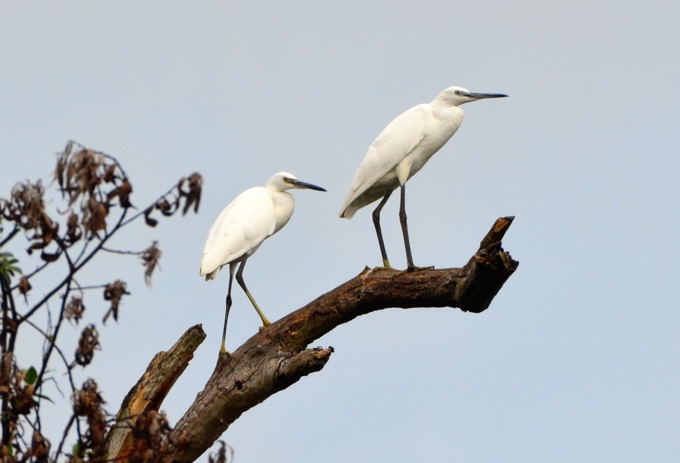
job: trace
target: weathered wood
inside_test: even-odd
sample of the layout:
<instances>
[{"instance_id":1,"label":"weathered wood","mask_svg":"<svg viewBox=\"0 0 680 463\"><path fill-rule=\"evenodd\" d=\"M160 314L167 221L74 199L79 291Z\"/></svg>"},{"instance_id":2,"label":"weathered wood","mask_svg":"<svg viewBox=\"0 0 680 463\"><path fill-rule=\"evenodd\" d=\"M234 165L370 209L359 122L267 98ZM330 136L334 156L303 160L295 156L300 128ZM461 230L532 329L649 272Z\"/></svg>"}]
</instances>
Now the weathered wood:
<instances>
[{"instance_id":1,"label":"weathered wood","mask_svg":"<svg viewBox=\"0 0 680 463\"><path fill-rule=\"evenodd\" d=\"M191 462L200 456L245 411L262 402L268 397L298 381L303 376L322 369L332 353L332 348L307 349L308 345L334 328L361 315L386 308L450 307L472 312L480 312L488 308L491 301L519 264L501 247L501 240L512 222L514 217L502 217L497 220L482 241L479 249L463 268L435 269L420 269L409 271L399 271L391 269L366 269L352 279L316 299L300 309L262 329L231 354L220 355L213 373L203 390L177 424L170 435L176 448L163 460L167 462Z\"/></svg>"},{"instance_id":2,"label":"weathered wood","mask_svg":"<svg viewBox=\"0 0 680 463\"><path fill-rule=\"evenodd\" d=\"M187 367L196 349L202 343L206 335L199 324L188 329L169 351L157 353L142 376L125 397L117 414L115 424L109 431L106 437L106 444L108 460L121 461L128 461L128 455L139 450L132 432L138 417L149 411L158 411L161 404L176 381Z\"/></svg>"}]
</instances>

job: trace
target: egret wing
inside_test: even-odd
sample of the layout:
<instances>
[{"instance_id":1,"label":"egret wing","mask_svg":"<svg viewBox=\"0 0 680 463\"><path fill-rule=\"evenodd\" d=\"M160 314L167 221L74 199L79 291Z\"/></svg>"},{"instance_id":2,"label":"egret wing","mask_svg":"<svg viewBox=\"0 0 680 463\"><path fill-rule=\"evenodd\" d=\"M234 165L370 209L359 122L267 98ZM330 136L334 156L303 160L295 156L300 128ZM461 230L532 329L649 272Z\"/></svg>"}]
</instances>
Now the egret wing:
<instances>
[{"instance_id":1,"label":"egret wing","mask_svg":"<svg viewBox=\"0 0 680 463\"><path fill-rule=\"evenodd\" d=\"M264 240L275 231L275 217L274 206L270 196L264 187L255 187L245 191L235 198L220 214L210 230L203 252L201 262L201 274L205 275L218 269L222 266L256 250Z\"/></svg>"},{"instance_id":2,"label":"egret wing","mask_svg":"<svg viewBox=\"0 0 680 463\"><path fill-rule=\"evenodd\" d=\"M385 183L384 187L371 196L375 196L362 201L360 207L377 199L383 195L382 190L390 190L396 187L396 175L394 171L398 164L402 161L421 143L425 136L427 104L421 104L410 109L398 116L385 127L368 149L354 176L343 204L340 215L344 216L348 207L370 189L380 183Z\"/></svg>"}]
</instances>

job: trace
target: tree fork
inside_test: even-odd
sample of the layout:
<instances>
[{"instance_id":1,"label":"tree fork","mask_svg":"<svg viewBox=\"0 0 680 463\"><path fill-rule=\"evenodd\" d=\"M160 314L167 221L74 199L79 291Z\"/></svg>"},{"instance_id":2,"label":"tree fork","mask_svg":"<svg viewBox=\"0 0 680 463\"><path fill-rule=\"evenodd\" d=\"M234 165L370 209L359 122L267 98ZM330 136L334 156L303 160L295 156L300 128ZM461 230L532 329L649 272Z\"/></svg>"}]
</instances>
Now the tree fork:
<instances>
[{"instance_id":1,"label":"tree fork","mask_svg":"<svg viewBox=\"0 0 680 463\"><path fill-rule=\"evenodd\" d=\"M219 354L215 369L203 390L178 422L170 435L175 449L164 457L165 462L192 462L208 449L241 414L277 392L290 386L304 376L322 369L334 351L332 347L307 349L307 346L336 327L361 315L388 308L448 307L476 313L483 312L519 264L502 248L501 241L515 217L502 217L497 219L482 241L477 251L462 268L435 269L431 268L400 271L386 268L373 269L365 268L359 275L317 298L300 309L261 329L234 352ZM109 446L108 459L115 459L125 455L120 448ZM158 383L171 385L174 381L159 378ZM124 403L134 402L132 389ZM159 396L151 402L157 408L160 404ZM159 369L154 375L163 373ZM184 341L180 340L173 349Z\"/></svg>"}]
</instances>

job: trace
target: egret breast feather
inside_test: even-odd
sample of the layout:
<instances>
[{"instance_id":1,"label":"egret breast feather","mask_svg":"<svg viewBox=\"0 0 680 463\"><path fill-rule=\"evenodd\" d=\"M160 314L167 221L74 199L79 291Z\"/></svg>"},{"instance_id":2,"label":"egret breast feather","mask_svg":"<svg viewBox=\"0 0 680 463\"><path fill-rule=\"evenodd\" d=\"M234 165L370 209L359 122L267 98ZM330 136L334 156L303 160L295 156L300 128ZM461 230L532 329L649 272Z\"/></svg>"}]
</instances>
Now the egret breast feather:
<instances>
[{"instance_id":1,"label":"egret breast feather","mask_svg":"<svg viewBox=\"0 0 680 463\"><path fill-rule=\"evenodd\" d=\"M227 263L231 262L246 254L253 254L264 240L276 231L275 211L274 204L270 195L264 187L258 186L249 189L238 195L220 214L209 232L202 256L200 273L208 279L213 279L220 268Z\"/></svg>"}]
</instances>

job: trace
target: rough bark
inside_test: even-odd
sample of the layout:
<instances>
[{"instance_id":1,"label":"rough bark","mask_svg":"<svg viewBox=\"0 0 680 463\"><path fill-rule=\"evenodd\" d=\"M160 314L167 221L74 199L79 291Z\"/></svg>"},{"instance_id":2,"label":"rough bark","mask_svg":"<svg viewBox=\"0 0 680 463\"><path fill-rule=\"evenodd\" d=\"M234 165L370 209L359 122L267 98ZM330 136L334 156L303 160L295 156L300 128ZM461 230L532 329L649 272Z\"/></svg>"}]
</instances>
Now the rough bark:
<instances>
[{"instance_id":1,"label":"rough bark","mask_svg":"<svg viewBox=\"0 0 680 463\"><path fill-rule=\"evenodd\" d=\"M125 397L117 414L115 422L106 437L107 455L116 455L115 460L128 461L130 456L139 452L140 446L145 444L133 438L133 430L139 417L150 411L157 411L174 384L186 368L193 357L193 353L206 337L200 326L193 326L187 330L173 346L167 351L156 354L142 376Z\"/></svg>"},{"instance_id":2,"label":"rough bark","mask_svg":"<svg viewBox=\"0 0 680 463\"><path fill-rule=\"evenodd\" d=\"M519 265L501 247L501 239L513 221L513 217L503 217L498 219L483 239L478 250L462 268L435 269L430 268L401 271L390 269L364 269L360 274L278 321L262 329L231 354L220 355L213 373L202 391L171 432L174 449L164 457L164 462L192 462L215 442L224 431L245 411L260 403L270 396L298 381L301 377L322 369L333 352L332 348L307 349L308 345L336 327L361 315L386 308L449 307L477 313L487 308L504 283ZM109 458L116 458L122 454L110 446Z\"/></svg>"}]
</instances>

